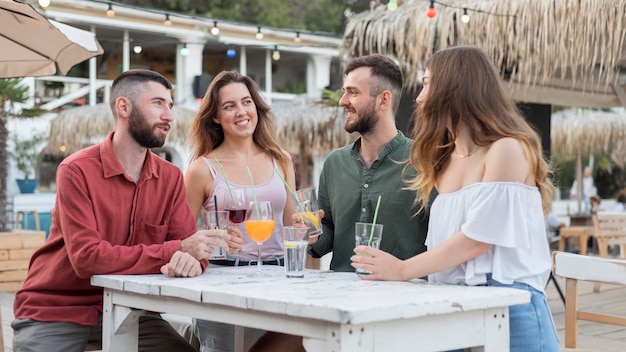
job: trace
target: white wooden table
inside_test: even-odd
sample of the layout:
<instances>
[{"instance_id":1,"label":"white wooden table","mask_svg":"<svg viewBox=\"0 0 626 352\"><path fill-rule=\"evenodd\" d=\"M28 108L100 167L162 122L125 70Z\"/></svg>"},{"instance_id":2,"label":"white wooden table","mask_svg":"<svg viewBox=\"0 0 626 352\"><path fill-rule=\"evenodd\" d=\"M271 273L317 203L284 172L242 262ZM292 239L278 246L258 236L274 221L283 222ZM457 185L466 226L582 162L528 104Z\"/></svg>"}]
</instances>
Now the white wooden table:
<instances>
[{"instance_id":1,"label":"white wooden table","mask_svg":"<svg viewBox=\"0 0 626 352\"><path fill-rule=\"evenodd\" d=\"M171 278L160 275L99 275L92 277L91 284L104 287L103 351L137 351L138 317L144 310L178 314L241 326L257 328L302 336L306 351L439 351L467 347L484 346L484 351L500 352L509 350L509 327L508 306L530 302L529 293L521 290L492 287L471 287L428 284L422 280L401 282L363 281L355 273L339 273L309 270L303 279L286 279L282 267L265 266L271 276L260 278L247 277L255 267L225 267L211 266L204 275L194 278Z\"/></svg>"}]
</instances>

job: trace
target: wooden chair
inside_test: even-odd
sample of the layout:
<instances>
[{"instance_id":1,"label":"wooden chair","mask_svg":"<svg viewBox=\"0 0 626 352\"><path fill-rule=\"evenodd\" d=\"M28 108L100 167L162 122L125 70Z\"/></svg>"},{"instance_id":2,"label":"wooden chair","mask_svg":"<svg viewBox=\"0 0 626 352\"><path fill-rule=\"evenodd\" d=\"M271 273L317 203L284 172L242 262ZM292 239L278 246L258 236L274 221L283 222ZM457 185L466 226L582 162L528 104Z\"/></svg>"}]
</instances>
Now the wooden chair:
<instances>
[{"instance_id":1,"label":"wooden chair","mask_svg":"<svg viewBox=\"0 0 626 352\"><path fill-rule=\"evenodd\" d=\"M607 324L626 326L626 317L622 317L613 315L580 310L578 302L578 280L626 285L626 261L624 260L601 258L561 252L553 252L553 274L566 278L565 339L565 348L576 348L578 343L578 320L582 320Z\"/></svg>"},{"instance_id":2,"label":"wooden chair","mask_svg":"<svg viewBox=\"0 0 626 352\"><path fill-rule=\"evenodd\" d=\"M621 256L623 259L626 248L626 213L599 213L591 217L594 225L594 236L596 239L598 250L598 255L604 258L608 258L608 249L610 245L620 245L620 250ZM594 286L594 292L598 293L601 285L597 282Z\"/></svg>"}]
</instances>

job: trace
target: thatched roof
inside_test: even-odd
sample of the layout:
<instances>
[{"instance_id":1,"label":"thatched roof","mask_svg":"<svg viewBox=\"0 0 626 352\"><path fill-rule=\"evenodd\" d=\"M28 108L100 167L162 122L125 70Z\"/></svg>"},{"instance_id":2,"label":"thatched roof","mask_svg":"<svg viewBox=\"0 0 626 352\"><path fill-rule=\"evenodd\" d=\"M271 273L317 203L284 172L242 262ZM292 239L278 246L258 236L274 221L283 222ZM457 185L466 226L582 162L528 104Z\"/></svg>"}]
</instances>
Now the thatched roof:
<instances>
[{"instance_id":1,"label":"thatched roof","mask_svg":"<svg viewBox=\"0 0 626 352\"><path fill-rule=\"evenodd\" d=\"M565 160L571 160L576 158L579 153L588 155L608 152L626 140L626 115L609 112L575 108L559 111L552 114L551 121L551 145L552 151L556 156ZM625 160L615 160L618 165L624 165Z\"/></svg>"},{"instance_id":2,"label":"thatched roof","mask_svg":"<svg viewBox=\"0 0 626 352\"><path fill-rule=\"evenodd\" d=\"M275 117L278 140L282 147L294 153L305 151L310 155L325 155L334 149L350 143L355 137L347 133L344 129L345 120L343 108L328 106L322 103L305 100L297 100L290 102L276 102L272 104L272 111Z\"/></svg>"},{"instance_id":3,"label":"thatched roof","mask_svg":"<svg viewBox=\"0 0 626 352\"><path fill-rule=\"evenodd\" d=\"M348 144L353 138L343 128L344 121L342 108L328 106L320 103L303 100L298 100L291 102L277 102L272 105L279 143L284 148L293 153L306 153L310 155L324 155L336 148ZM108 105L100 104L94 106L85 106L67 109L52 120L48 142L45 152L51 154L58 155L69 154L90 145L98 143L114 128L114 119ZM173 143L184 145L188 142L188 133L195 115L197 111L186 108L175 106L172 111L174 120L165 145ZM60 152L61 145L66 148L65 152Z\"/></svg>"},{"instance_id":4,"label":"thatched roof","mask_svg":"<svg viewBox=\"0 0 626 352\"><path fill-rule=\"evenodd\" d=\"M114 129L114 118L108 104L98 104L94 106L85 106L70 108L59 113L57 117L52 120L47 145L44 151L46 153L56 155L65 155L70 154L87 146L99 143L110 132ZM174 117L174 121L166 141L176 141L182 144L187 139L189 127L196 111L186 108L176 106L171 110ZM65 151L61 152L61 146L65 146Z\"/></svg>"},{"instance_id":5,"label":"thatched roof","mask_svg":"<svg viewBox=\"0 0 626 352\"><path fill-rule=\"evenodd\" d=\"M449 0L434 3L438 14L432 20L425 15L431 1L419 0L399 0L397 11L390 11L383 5L355 16L348 22L344 36L344 49L349 56L358 56L373 53L381 53L396 57L404 68L407 84L415 89L420 83L418 76L424 61L439 49L455 45L476 45L491 55L495 63L509 79L512 97L520 101L571 106L604 107L626 105L625 78L618 79L620 69L626 74L626 0ZM463 24L460 20L464 7L469 9L470 22ZM511 16L496 16L487 13L505 15Z\"/></svg>"}]
</instances>

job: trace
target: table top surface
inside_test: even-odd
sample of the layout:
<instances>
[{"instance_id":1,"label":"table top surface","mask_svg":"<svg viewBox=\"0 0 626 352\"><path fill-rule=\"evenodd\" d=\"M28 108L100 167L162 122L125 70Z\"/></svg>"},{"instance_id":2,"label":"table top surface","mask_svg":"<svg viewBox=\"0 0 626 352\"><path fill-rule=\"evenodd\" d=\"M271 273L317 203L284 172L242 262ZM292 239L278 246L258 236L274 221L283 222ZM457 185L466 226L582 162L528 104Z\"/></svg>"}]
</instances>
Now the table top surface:
<instances>
[{"instance_id":1,"label":"table top surface","mask_svg":"<svg viewBox=\"0 0 626 352\"><path fill-rule=\"evenodd\" d=\"M414 280L406 282L372 281L361 280L355 273L342 273L329 271L307 270L304 278L286 278L283 267L265 266L267 277L250 277L256 267L229 267L211 266L203 275L192 278L174 278L161 275L96 275L90 280L93 285L132 293L180 298L191 301L314 319L345 324L357 324L442 314L509 306L529 302L530 294L525 291L509 288L480 286L476 287L430 284L423 280Z\"/></svg>"}]
</instances>

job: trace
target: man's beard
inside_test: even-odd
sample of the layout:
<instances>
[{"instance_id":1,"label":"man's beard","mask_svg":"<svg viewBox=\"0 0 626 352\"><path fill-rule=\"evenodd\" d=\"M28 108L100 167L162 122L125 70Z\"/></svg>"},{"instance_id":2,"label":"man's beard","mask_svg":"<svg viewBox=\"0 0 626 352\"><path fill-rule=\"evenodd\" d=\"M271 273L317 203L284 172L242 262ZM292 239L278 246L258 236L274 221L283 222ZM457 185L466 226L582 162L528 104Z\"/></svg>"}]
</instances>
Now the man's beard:
<instances>
[{"instance_id":1,"label":"man's beard","mask_svg":"<svg viewBox=\"0 0 626 352\"><path fill-rule=\"evenodd\" d=\"M370 104L368 107L358 114L358 118L351 124L347 124L344 126L345 130L349 133L356 132L360 133L361 135L365 135L371 132L376 124L377 120L375 114L374 104Z\"/></svg>"},{"instance_id":2,"label":"man's beard","mask_svg":"<svg viewBox=\"0 0 626 352\"><path fill-rule=\"evenodd\" d=\"M166 135L158 134L153 131L159 126L170 124L165 123L161 123L150 126L146 121L143 115L136 106L133 106L131 112L129 120L129 131L132 137L143 147L148 148L162 147L165 142Z\"/></svg>"}]
</instances>

